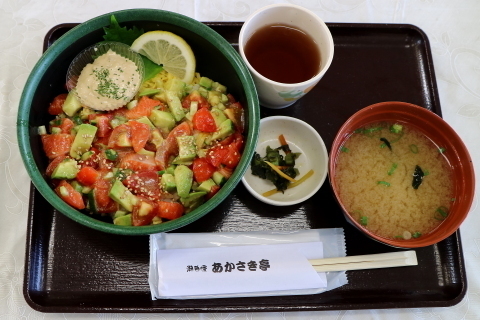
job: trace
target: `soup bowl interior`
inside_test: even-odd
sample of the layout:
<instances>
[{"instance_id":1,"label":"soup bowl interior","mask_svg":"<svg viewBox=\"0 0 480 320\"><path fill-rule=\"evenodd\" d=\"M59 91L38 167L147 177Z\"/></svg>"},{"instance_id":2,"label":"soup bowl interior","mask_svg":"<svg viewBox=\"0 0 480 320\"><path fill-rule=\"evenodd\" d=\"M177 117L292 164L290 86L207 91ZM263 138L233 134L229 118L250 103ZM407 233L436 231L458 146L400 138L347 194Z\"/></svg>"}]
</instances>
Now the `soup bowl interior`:
<instances>
[{"instance_id":1,"label":"soup bowl interior","mask_svg":"<svg viewBox=\"0 0 480 320\"><path fill-rule=\"evenodd\" d=\"M226 40L209 27L191 18L167 11L148 9L132 9L102 15L77 26L58 39L42 56L32 71L25 86L20 103L17 122L17 133L21 155L29 175L34 185L52 206L70 218L86 226L105 232L128 235L142 235L173 230L193 222L209 212L225 199L238 183L246 170L255 148L259 125L259 104L254 84L249 72L240 56ZM228 91L245 107L245 148L241 159L232 176L214 197L193 211L175 220L153 226L135 227L113 225L78 211L63 202L52 189L44 172L49 162L44 154L37 128L48 123L54 117L47 113L48 106L55 96L65 92L65 77L70 63L82 50L103 40L104 28L110 25L110 18L113 13L121 26L141 28L145 31L162 30L173 32L186 40L194 52L197 63L197 72L226 86Z\"/></svg>"},{"instance_id":2,"label":"soup bowl interior","mask_svg":"<svg viewBox=\"0 0 480 320\"><path fill-rule=\"evenodd\" d=\"M468 214L474 197L475 181L473 165L468 150L456 132L440 117L427 109L414 105L402 102L382 102L362 109L349 118L339 130L332 145L329 163L329 178L337 200L341 207L348 221L368 236L378 241L395 247L408 248L422 247L434 244L448 237L457 230ZM364 227L349 214L339 195L339 189L335 179L338 159L342 146L354 130L374 123L383 122L399 123L415 128L424 134L438 146L445 148L444 154L453 172L454 200L447 217L436 229L420 237L407 240L399 239L389 239L376 235Z\"/></svg>"}]
</instances>

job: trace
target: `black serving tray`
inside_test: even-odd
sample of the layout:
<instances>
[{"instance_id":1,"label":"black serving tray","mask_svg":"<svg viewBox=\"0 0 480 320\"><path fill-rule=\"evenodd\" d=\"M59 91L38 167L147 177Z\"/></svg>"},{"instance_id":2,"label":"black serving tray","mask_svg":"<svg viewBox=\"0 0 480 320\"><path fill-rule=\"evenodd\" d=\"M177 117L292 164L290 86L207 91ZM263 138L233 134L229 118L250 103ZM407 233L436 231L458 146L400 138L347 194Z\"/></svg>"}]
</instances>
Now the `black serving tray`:
<instances>
[{"instance_id":1,"label":"black serving tray","mask_svg":"<svg viewBox=\"0 0 480 320\"><path fill-rule=\"evenodd\" d=\"M467 284L459 231L436 245L416 249L419 265L415 267L348 271L349 284L331 291L316 295L192 300L151 300L147 279L149 256L148 236L130 237L102 233L74 222L55 210L31 185L25 268L24 295L30 307L43 312L238 312L399 308L442 307L456 305L465 296ZM299 118L311 124L320 133L329 149L338 129L356 111L371 104L384 101L403 101L422 106L441 116L441 112L428 37L413 25L389 24L350 24L328 23L336 47L332 65L324 77L310 93L290 107L281 110L261 109L261 116L284 115ZM253 198L240 183L232 195L206 216L175 232L211 232L302 229L344 227L348 255L372 254L396 250L366 237L346 222L334 198L330 185L327 181L312 198L300 204L287 207L276 207L264 204ZM236 47L241 23L206 23ZM76 24L64 24L55 27L45 36L45 49Z\"/></svg>"}]
</instances>

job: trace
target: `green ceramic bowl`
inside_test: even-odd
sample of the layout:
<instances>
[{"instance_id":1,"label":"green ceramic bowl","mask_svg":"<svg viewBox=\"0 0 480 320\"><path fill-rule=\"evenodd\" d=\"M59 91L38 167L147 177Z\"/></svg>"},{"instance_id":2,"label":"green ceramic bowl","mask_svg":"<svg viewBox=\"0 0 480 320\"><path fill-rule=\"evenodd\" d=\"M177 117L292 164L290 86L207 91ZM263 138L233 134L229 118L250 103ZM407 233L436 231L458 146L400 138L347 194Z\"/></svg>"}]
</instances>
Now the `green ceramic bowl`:
<instances>
[{"instance_id":1,"label":"green ceramic bowl","mask_svg":"<svg viewBox=\"0 0 480 320\"><path fill-rule=\"evenodd\" d=\"M142 235L170 231L186 225L204 216L222 202L232 191L241 179L247 168L256 146L259 127L259 104L255 86L248 70L240 56L226 40L209 27L188 17L167 11L148 9L134 9L115 12L97 17L77 26L58 39L42 56L32 71L25 86L20 103L17 122L17 133L20 151L28 173L37 189L53 207L75 221L89 227L105 232L126 235ZM196 57L198 72L227 86L229 92L242 103L246 111L245 148L241 161L228 181L213 198L181 218L154 226L134 227L119 226L97 220L88 214L75 210L60 199L52 189L45 174L48 161L43 151L37 129L40 125L46 125L52 118L47 111L49 103L56 95L65 91L64 87L65 77L69 64L79 52L103 39L103 27L109 26L112 13L122 26L143 28L145 31L162 30L170 31L184 38L190 45Z\"/></svg>"}]
</instances>

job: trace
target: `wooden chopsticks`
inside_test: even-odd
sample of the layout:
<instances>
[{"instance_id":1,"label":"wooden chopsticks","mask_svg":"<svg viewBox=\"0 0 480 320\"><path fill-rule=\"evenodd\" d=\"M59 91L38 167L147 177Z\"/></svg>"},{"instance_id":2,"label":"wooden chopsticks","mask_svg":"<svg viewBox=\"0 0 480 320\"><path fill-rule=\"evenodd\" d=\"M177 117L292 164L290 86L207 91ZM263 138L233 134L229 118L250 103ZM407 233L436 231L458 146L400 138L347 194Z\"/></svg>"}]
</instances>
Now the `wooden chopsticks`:
<instances>
[{"instance_id":1,"label":"wooden chopsticks","mask_svg":"<svg viewBox=\"0 0 480 320\"><path fill-rule=\"evenodd\" d=\"M409 251L405 251L386 253L354 256L335 258L331 258L308 260L310 262L317 272L341 271L352 270L370 269L381 268L385 268L418 265L416 253L413 249Z\"/></svg>"}]
</instances>

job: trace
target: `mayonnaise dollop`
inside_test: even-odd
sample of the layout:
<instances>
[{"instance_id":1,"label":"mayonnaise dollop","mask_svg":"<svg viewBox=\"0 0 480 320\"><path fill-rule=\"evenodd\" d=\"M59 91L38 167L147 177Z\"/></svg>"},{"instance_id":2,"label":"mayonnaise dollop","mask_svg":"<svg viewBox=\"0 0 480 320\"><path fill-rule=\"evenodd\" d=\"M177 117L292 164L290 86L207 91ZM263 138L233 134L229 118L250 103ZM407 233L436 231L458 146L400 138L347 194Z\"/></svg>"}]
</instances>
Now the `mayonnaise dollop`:
<instances>
[{"instance_id":1,"label":"mayonnaise dollop","mask_svg":"<svg viewBox=\"0 0 480 320\"><path fill-rule=\"evenodd\" d=\"M95 59L93 63L87 64L83 69L78 79L76 90L77 95L82 104L96 110L115 110L127 104L134 96L140 84L141 78L138 68L134 62L118 54L110 49L104 54Z\"/></svg>"}]
</instances>

